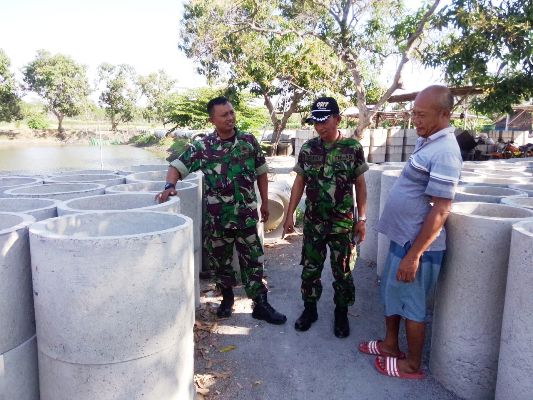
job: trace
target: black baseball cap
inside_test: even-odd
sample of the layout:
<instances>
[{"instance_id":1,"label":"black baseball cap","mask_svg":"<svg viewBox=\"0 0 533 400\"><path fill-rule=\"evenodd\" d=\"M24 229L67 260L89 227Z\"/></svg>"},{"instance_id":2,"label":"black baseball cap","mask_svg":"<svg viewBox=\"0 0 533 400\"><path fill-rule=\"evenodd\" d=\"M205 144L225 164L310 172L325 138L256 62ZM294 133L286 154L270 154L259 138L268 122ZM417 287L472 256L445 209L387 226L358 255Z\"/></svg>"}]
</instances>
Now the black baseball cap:
<instances>
[{"instance_id":1,"label":"black baseball cap","mask_svg":"<svg viewBox=\"0 0 533 400\"><path fill-rule=\"evenodd\" d=\"M306 119L305 122L310 124L318 122L322 122L326 121L329 116L334 115L339 115L340 113L338 105L335 99L331 97L318 97L313 103L311 109L311 116Z\"/></svg>"}]
</instances>

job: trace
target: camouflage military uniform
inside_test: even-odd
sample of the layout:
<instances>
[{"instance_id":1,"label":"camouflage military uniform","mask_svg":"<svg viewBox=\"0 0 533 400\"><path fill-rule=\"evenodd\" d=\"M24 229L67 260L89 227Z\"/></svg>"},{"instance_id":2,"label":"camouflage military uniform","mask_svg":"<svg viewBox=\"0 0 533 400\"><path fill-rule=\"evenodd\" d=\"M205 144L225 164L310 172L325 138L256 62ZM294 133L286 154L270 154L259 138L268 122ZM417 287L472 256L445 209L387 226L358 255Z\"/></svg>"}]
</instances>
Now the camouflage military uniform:
<instances>
[{"instance_id":1,"label":"camouflage military uniform","mask_svg":"<svg viewBox=\"0 0 533 400\"><path fill-rule=\"evenodd\" d=\"M348 306L354 304L355 290L351 272L355 264L356 252L353 244L354 206L353 186L357 177L368 170L361 145L355 139L342 138L333 143L325 143L318 137L306 142L302 147L294 171L304 178L306 196L304 222L304 234L301 263L303 267L301 277L302 281L301 290L304 302L316 302L320 298L322 290L321 275L326 255L326 244L330 247L330 259L334 278L335 304L341 306Z\"/></svg>"},{"instance_id":2,"label":"camouflage military uniform","mask_svg":"<svg viewBox=\"0 0 533 400\"><path fill-rule=\"evenodd\" d=\"M236 284L236 277L231 265L234 243L239 255L242 281L248 297L255 298L258 294L268 292L263 279L263 270L264 254L257 231L258 214L257 209L257 201L254 186L257 176L268 172L264 155L257 141L253 135L236 131L235 136L226 140L220 139L215 132L191 144L171 165L177 169L183 179L191 172L199 170L204 173L205 228L208 233L205 245L208 252L208 265L215 273L215 280L220 289L232 287Z\"/></svg>"}]
</instances>

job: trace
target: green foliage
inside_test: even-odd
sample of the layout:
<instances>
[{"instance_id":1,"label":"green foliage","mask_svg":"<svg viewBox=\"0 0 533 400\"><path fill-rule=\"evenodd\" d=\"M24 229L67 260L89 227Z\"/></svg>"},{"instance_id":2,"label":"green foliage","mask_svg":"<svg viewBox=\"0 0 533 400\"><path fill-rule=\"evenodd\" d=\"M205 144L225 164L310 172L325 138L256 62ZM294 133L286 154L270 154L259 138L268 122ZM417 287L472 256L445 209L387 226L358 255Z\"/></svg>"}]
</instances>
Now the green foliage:
<instances>
[{"instance_id":1,"label":"green foliage","mask_svg":"<svg viewBox=\"0 0 533 400\"><path fill-rule=\"evenodd\" d=\"M86 67L78 64L69 57L61 54L53 55L48 52L43 50L39 50L34 61L25 66L24 71L24 81L27 85L28 89L36 93L45 101L47 109L53 113L58 119L58 130L62 131L62 121L65 116L72 117L80 114L85 106L90 90L86 74Z\"/></svg>"},{"instance_id":2,"label":"green foliage","mask_svg":"<svg viewBox=\"0 0 533 400\"><path fill-rule=\"evenodd\" d=\"M31 112L30 114L26 116L26 122L27 126L31 129L38 130L47 129L49 125L48 119L46 114L42 112Z\"/></svg>"},{"instance_id":3,"label":"green foliage","mask_svg":"<svg viewBox=\"0 0 533 400\"><path fill-rule=\"evenodd\" d=\"M171 162L184 152L187 146L190 142L191 141L187 138L176 138L167 150L170 154L166 159L169 162Z\"/></svg>"},{"instance_id":4,"label":"green foliage","mask_svg":"<svg viewBox=\"0 0 533 400\"><path fill-rule=\"evenodd\" d=\"M472 85L484 89L483 95L476 98L472 103L476 110L485 113L511 111L511 106L529 100L533 95L533 5L532 1L508 0L496 3L489 0L455 0L438 15L438 26L447 35L427 53L424 60L427 65L444 67L447 80L454 85Z\"/></svg>"},{"instance_id":5,"label":"green foliage","mask_svg":"<svg viewBox=\"0 0 533 400\"><path fill-rule=\"evenodd\" d=\"M139 147L144 147L153 145L159 143L160 139L156 136L153 134L138 134L140 135L133 136L129 141L129 143L135 145Z\"/></svg>"},{"instance_id":6,"label":"green foliage","mask_svg":"<svg viewBox=\"0 0 533 400\"><path fill-rule=\"evenodd\" d=\"M99 103L105 110L106 116L111 120L111 130L116 131L119 124L134 120L136 109L136 103L138 96L138 92L135 83L135 73L133 67L126 64L114 65L103 63L98 68L98 83L103 87L99 99Z\"/></svg>"},{"instance_id":7,"label":"green foliage","mask_svg":"<svg viewBox=\"0 0 533 400\"><path fill-rule=\"evenodd\" d=\"M143 112L143 117L148 121L156 121L165 124L165 118L164 107L165 101L170 94L175 83L162 69L156 73L149 74L148 76L142 76L138 77L137 83L140 89L141 94L146 98L147 104Z\"/></svg>"},{"instance_id":8,"label":"green foliage","mask_svg":"<svg viewBox=\"0 0 533 400\"><path fill-rule=\"evenodd\" d=\"M14 75L10 70L10 60L2 49L0 49L0 121L9 122L22 119L20 94L18 92L19 88L15 80Z\"/></svg>"}]
</instances>

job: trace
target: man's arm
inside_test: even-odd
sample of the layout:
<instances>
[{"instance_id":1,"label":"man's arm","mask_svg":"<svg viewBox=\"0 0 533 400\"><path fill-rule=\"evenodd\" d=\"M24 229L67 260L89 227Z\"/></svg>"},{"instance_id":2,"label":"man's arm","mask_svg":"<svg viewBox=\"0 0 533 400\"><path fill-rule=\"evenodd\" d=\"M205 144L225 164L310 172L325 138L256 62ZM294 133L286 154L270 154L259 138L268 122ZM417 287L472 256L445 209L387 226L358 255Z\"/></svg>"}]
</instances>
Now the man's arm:
<instances>
[{"instance_id":1,"label":"man's arm","mask_svg":"<svg viewBox=\"0 0 533 400\"><path fill-rule=\"evenodd\" d=\"M261 205L260 210L261 218L261 222L265 222L269 219L268 200L268 176L266 172L262 174L257 176L257 183L259 192L261 199Z\"/></svg>"},{"instance_id":2,"label":"man's arm","mask_svg":"<svg viewBox=\"0 0 533 400\"><path fill-rule=\"evenodd\" d=\"M423 253L431 244L438 235L444 224L449 214L451 208L452 200L444 198L432 197L433 206L425 218L420 231L409 250L400 263L396 276L398 281L410 282L414 280L419 264L419 260Z\"/></svg>"},{"instance_id":3,"label":"man's arm","mask_svg":"<svg viewBox=\"0 0 533 400\"><path fill-rule=\"evenodd\" d=\"M166 179L166 183L170 183L175 185L181 178L179 171L173 166L169 166L167 172ZM175 188L169 188L156 195L155 199L161 203L167 201L169 196L173 196L177 194Z\"/></svg>"},{"instance_id":4,"label":"man's arm","mask_svg":"<svg viewBox=\"0 0 533 400\"><path fill-rule=\"evenodd\" d=\"M356 178L355 185L356 199L358 215L360 217L366 217L366 207L367 197L366 182L363 173ZM366 221L357 221L354 225L354 237L357 237L357 243L361 243L365 239L366 231Z\"/></svg>"},{"instance_id":5,"label":"man's arm","mask_svg":"<svg viewBox=\"0 0 533 400\"><path fill-rule=\"evenodd\" d=\"M292 187L291 192L287 213L285 220L283 224L282 240L286 234L294 232L294 224L293 215L296 208L303 194L305 186L304 178L299 173L296 177Z\"/></svg>"}]
</instances>

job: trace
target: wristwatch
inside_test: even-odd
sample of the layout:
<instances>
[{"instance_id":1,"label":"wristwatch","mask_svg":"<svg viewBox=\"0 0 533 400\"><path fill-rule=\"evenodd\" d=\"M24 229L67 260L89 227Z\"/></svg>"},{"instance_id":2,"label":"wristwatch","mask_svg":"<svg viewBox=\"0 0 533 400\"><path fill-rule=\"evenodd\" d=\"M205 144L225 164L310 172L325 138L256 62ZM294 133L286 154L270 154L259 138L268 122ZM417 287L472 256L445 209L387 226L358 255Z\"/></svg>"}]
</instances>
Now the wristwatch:
<instances>
[{"instance_id":1,"label":"wristwatch","mask_svg":"<svg viewBox=\"0 0 533 400\"><path fill-rule=\"evenodd\" d=\"M358 218L357 222L362 222L366 223L367 219L366 216L362 216Z\"/></svg>"},{"instance_id":2,"label":"wristwatch","mask_svg":"<svg viewBox=\"0 0 533 400\"><path fill-rule=\"evenodd\" d=\"M164 187L164 190L167 190L173 188L171 189L175 189L175 184L171 183L169 183L167 182Z\"/></svg>"}]
</instances>

